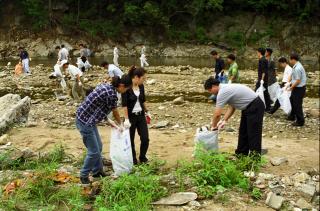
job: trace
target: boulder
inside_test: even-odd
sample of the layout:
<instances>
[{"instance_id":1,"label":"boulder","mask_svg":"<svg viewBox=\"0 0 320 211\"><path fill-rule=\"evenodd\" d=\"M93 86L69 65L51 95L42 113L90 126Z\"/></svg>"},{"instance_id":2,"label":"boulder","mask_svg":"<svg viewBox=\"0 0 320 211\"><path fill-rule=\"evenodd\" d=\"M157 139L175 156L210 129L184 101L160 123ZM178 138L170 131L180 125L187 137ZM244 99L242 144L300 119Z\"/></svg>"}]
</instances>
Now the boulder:
<instances>
[{"instance_id":1,"label":"boulder","mask_svg":"<svg viewBox=\"0 0 320 211\"><path fill-rule=\"evenodd\" d=\"M22 99L21 99L19 95L13 94L8 94L0 98L0 135L4 134L13 124L17 123L26 122L28 118L29 110L30 112L31 101L30 97L26 97Z\"/></svg>"},{"instance_id":2,"label":"boulder","mask_svg":"<svg viewBox=\"0 0 320 211\"><path fill-rule=\"evenodd\" d=\"M281 207L284 201L284 198L275 194L276 193L270 192L269 192L267 196L267 198L265 202L268 206L276 210L279 210Z\"/></svg>"},{"instance_id":3,"label":"boulder","mask_svg":"<svg viewBox=\"0 0 320 211\"><path fill-rule=\"evenodd\" d=\"M310 201L311 201L316 192L316 187L314 185L306 184L302 184L301 188L300 186L299 189L300 193L306 198Z\"/></svg>"}]
</instances>

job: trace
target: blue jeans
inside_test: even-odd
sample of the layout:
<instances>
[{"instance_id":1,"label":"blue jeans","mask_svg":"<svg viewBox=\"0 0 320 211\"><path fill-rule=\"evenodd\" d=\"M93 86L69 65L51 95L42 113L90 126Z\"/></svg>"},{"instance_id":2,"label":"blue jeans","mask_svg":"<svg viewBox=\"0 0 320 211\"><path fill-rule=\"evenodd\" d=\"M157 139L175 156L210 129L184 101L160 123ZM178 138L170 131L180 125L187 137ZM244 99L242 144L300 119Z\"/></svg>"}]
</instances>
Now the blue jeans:
<instances>
[{"instance_id":1,"label":"blue jeans","mask_svg":"<svg viewBox=\"0 0 320 211\"><path fill-rule=\"evenodd\" d=\"M83 142L87 149L87 153L84 162L82 169L80 171L80 176L83 177L88 177L90 172L94 174L98 173L99 171L103 170L102 156L102 144L100 136L96 125L92 126L87 126L77 119L76 120L76 126L78 130L79 130L83 140Z\"/></svg>"}]
</instances>

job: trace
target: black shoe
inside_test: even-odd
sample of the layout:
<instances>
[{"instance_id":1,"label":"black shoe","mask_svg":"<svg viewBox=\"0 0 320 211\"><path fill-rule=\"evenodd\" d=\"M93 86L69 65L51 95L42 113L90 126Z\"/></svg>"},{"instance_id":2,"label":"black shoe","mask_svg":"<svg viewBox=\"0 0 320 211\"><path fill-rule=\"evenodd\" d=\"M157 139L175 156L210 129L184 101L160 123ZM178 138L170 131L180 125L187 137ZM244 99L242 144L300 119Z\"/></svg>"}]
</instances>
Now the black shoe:
<instances>
[{"instance_id":1,"label":"black shoe","mask_svg":"<svg viewBox=\"0 0 320 211\"><path fill-rule=\"evenodd\" d=\"M109 175L102 170L97 173L92 175L94 178L104 177L109 176Z\"/></svg>"},{"instance_id":2,"label":"black shoe","mask_svg":"<svg viewBox=\"0 0 320 211\"><path fill-rule=\"evenodd\" d=\"M144 159L138 159L141 161L139 162L145 164L149 162L150 161L146 158L142 158Z\"/></svg>"},{"instance_id":3,"label":"black shoe","mask_svg":"<svg viewBox=\"0 0 320 211\"><path fill-rule=\"evenodd\" d=\"M303 123L294 122L293 124L292 122L292 126L299 127L303 126L305 124Z\"/></svg>"},{"instance_id":4,"label":"black shoe","mask_svg":"<svg viewBox=\"0 0 320 211\"><path fill-rule=\"evenodd\" d=\"M80 177L80 180L82 184L90 184L90 182L89 177Z\"/></svg>"},{"instance_id":5,"label":"black shoe","mask_svg":"<svg viewBox=\"0 0 320 211\"><path fill-rule=\"evenodd\" d=\"M295 121L295 118L293 117L287 117L287 120L290 121Z\"/></svg>"}]
</instances>

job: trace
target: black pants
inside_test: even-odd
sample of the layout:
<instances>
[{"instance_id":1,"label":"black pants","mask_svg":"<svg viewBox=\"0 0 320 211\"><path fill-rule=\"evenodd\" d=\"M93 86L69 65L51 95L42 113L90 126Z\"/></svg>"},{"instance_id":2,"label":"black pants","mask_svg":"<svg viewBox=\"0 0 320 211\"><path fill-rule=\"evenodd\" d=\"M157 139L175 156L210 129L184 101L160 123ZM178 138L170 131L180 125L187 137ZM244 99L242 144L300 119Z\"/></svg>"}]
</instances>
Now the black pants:
<instances>
[{"instance_id":1,"label":"black pants","mask_svg":"<svg viewBox=\"0 0 320 211\"><path fill-rule=\"evenodd\" d=\"M305 95L306 91L306 87L305 86L303 87L295 87L292 91L290 99L292 110L289 117L291 119L295 119L298 124L303 125L304 125L305 121L304 118L303 109L302 104L303 106L303 99Z\"/></svg>"},{"instance_id":2,"label":"black pants","mask_svg":"<svg viewBox=\"0 0 320 211\"><path fill-rule=\"evenodd\" d=\"M275 101L273 108L272 106L271 112L272 114L276 112L280 107L281 106L279 101L277 98L276 103ZM283 81L281 85L280 83L280 87L283 88L286 83L284 82Z\"/></svg>"},{"instance_id":3,"label":"black pants","mask_svg":"<svg viewBox=\"0 0 320 211\"><path fill-rule=\"evenodd\" d=\"M263 86L264 86L265 89L264 94L265 104L266 108L265 109L266 111L270 110L271 106L271 101L270 96L268 92L268 88L267 83L266 81ZM255 92L260 86L260 82L259 80L256 84Z\"/></svg>"},{"instance_id":4,"label":"black pants","mask_svg":"<svg viewBox=\"0 0 320 211\"><path fill-rule=\"evenodd\" d=\"M147 152L149 145L149 138L148 129L147 125L146 118L143 112L139 115L137 115L133 114L129 115L129 120L131 124L130 131L130 135L132 151L133 159L134 164L137 164L137 161L135 147L134 141L135 137L135 133L136 129L140 137L141 142L140 149L140 153L139 158L140 162L145 162L149 160L146 157Z\"/></svg>"},{"instance_id":5,"label":"black pants","mask_svg":"<svg viewBox=\"0 0 320 211\"><path fill-rule=\"evenodd\" d=\"M250 153L255 152L259 154L261 154L262 131L264 111L264 105L262 100L258 97L255 100L250 103L246 109L242 111L241 119L240 124L238 142L238 146L235 152L237 154L239 154L248 155L250 151Z\"/></svg>"}]
</instances>

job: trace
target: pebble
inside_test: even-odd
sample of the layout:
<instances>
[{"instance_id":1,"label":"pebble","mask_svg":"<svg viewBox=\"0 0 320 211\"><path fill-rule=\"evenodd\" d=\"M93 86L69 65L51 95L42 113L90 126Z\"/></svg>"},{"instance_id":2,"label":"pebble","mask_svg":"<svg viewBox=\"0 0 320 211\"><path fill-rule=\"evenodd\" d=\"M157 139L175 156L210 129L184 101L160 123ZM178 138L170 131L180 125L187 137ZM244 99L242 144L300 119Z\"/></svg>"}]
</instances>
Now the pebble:
<instances>
[{"instance_id":1,"label":"pebble","mask_svg":"<svg viewBox=\"0 0 320 211\"><path fill-rule=\"evenodd\" d=\"M193 200L195 201L190 201L188 204L189 206L194 207L201 207L201 204L197 201Z\"/></svg>"},{"instance_id":2,"label":"pebble","mask_svg":"<svg viewBox=\"0 0 320 211\"><path fill-rule=\"evenodd\" d=\"M244 176L250 178L251 178L255 177L255 173L252 171L244 171Z\"/></svg>"},{"instance_id":3,"label":"pebble","mask_svg":"<svg viewBox=\"0 0 320 211\"><path fill-rule=\"evenodd\" d=\"M301 198L297 200L299 201L296 202L296 206L302 209L311 209L312 208L311 204L306 201L305 199Z\"/></svg>"},{"instance_id":4,"label":"pebble","mask_svg":"<svg viewBox=\"0 0 320 211\"><path fill-rule=\"evenodd\" d=\"M161 121L154 125L154 129L155 128L159 129L157 128L163 128L168 126L169 125L169 121Z\"/></svg>"},{"instance_id":5,"label":"pebble","mask_svg":"<svg viewBox=\"0 0 320 211\"><path fill-rule=\"evenodd\" d=\"M182 96L175 99L171 102L173 102L173 104L178 105L184 104L185 102L183 97Z\"/></svg>"},{"instance_id":6,"label":"pebble","mask_svg":"<svg viewBox=\"0 0 320 211\"><path fill-rule=\"evenodd\" d=\"M7 144L8 140L9 142L9 138L8 134L5 134L1 136L0 139L0 145L4 145Z\"/></svg>"},{"instance_id":7,"label":"pebble","mask_svg":"<svg viewBox=\"0 0 320 211\"><path fill-rule=\"evenodd\" d=\"M258 176L266 180L270 180L274 178L274 175L272 174L263 173L259 173Z\"/></svg>"},{"instance_id":8,"label":"pebble","mask_svg":"<svg viewBox=\"0 0 320 211\"><path fill-rule=\"evenodd\" d=\"M270 161L273 166L278 166L289 161L288 160L286 157L274 157L273 159L272 157Z\"/></svg>"},{"instance_id":9,"label":"pebble","mask_svg":"<svg viewBox=\"0 0 320 211\"><path fill-rule=\"evenodd\" d=\"M267 196L267 198L265 202L267 205L274 209L279 210L281 207L284 201L284 198L275 194L276 193L270 192L269 192Z\"/></svg>"}]
</instances>

